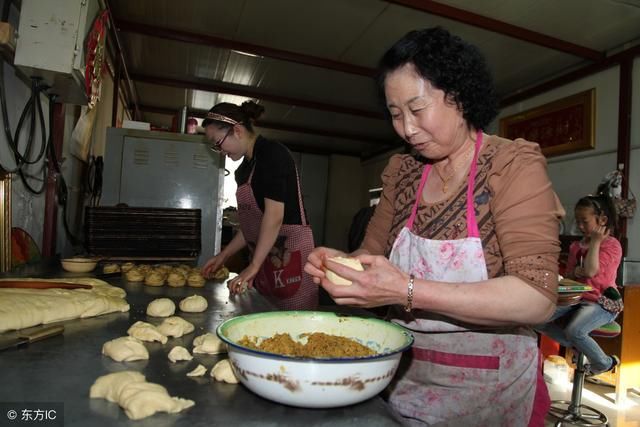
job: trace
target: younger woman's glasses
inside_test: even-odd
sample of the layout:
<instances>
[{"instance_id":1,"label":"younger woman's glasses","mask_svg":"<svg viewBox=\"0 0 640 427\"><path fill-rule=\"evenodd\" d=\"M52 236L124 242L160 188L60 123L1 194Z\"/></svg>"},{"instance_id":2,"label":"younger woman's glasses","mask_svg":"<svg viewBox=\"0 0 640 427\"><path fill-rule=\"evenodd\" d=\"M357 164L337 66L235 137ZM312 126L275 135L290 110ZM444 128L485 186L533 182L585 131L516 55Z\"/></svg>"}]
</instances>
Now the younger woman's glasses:
<instances>
[{"instance_id":1,"label":"younger woman's glasses","mask_svg":"<svg viewBox=\"0 0 640 427\"><path fill-rule=\"evenodd\" d=\"M209 147L212 151L216 152L220 152L221 151L221 147L233 128L234 127L230 127L225 134L223 138L222 138L218 141L214 143L209 145Z\"/></svg>"}]
</instances>

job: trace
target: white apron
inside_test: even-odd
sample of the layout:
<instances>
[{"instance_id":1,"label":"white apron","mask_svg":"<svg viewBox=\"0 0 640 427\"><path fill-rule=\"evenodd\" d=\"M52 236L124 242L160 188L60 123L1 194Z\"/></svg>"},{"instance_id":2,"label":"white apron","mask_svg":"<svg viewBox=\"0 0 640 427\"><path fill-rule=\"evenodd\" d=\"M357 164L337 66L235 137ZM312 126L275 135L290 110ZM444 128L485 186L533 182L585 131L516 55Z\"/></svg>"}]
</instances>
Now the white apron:
<instances>
[{"instance_id":1,"label":"white apron","mask_svg":"<svg viewBox=\"0 0 640 427\"><path fill-rule=\"evenodd\" d=\"M404 368L400 370L399 378L391 387L390 402L411 424L422 425L479 426L501 426L512 427L529 425L536 389L539 358L536 338L524 328L505 329L502 333L494 328L479 332L472 332L441 317L417 309L407 316L400 315L402 308L396 308L392 313L392 320L412 330L416 339ZM475 214L473 195L478 153L482 143L482 132L479 131L467 185L467 238L454 240L432 240L413 234L412 229L424 186L431 168L430 164L425 166L410 218L397 237L390 255L390 261L406 272L414 274L416 278L438 281L467 283L470 287L475 282L487 280L488 274Z\"/></svg>"}]
</instances>

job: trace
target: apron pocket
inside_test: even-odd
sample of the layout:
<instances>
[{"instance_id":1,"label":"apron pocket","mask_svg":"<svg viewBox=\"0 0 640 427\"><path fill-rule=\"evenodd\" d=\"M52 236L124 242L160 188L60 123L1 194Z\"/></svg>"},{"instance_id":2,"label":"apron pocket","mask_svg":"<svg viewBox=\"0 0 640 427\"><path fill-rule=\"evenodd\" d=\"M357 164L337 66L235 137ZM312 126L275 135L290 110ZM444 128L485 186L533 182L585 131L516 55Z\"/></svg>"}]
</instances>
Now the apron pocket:
<instances>
[{"instance_id":1,"label":"apron pocket","mask_svg":"<svg viewBox=\"0 0 640 427\"><path fill-rule=\"evenodd\" d=\"M431 349L413 347L412 352L412 373L423 379L428 378L428 382L433 385L456 388L481 387L496 384L499 380L500 356L491 356L460 354L444 352Z\"/></svg>"}]
</instances>

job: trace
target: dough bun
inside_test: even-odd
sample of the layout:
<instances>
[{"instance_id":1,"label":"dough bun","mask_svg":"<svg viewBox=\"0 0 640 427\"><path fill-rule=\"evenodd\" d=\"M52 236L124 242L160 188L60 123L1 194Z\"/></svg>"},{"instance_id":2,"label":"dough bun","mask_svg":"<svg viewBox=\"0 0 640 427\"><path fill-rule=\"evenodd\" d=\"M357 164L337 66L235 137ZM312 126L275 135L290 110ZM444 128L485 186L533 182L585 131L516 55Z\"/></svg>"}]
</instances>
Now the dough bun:
<instances>
[{"instance_id":1,"label":"dough bun","mask_svg":"<svg viewBox=\"0 0 640 427\"><path fill-rule=\"evenodd\" d=\"M351 268L358 271L365 271L361 263L357 258L341 257L334 257L328 259ZM350 286L352 282L340 276L329 269L325 268L325 272L327 279L337 285Z\"/></svg>"},{"instance_id":2,"label":"dough bun","mask_svg":"<svg viewBox=\"0 0 640 427\"><path fill-rule=\"evenodd\" d=\"M213 274L212 278L216 280L224 280L228 278L230 273L229 269L227 267L223 266L222 266L215 272Z\"/></svg>"}]
</instances>

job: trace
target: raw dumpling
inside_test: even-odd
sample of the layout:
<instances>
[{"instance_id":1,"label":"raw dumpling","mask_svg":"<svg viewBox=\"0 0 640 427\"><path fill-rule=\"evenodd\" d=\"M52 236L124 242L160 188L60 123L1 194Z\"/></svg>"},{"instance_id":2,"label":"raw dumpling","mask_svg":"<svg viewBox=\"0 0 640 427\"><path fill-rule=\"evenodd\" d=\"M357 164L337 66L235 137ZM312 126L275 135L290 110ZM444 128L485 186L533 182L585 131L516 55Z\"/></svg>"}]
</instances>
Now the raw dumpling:
<instances>
[{"instance_id":1,"label":"raw dumpling","mask_svg":"<svg viewBox=\"0 0 640 427\"><path fill-rule=\"evenodd\" d=\"M127 416L131 419L136 420L148 417L158 412L177 413L195 405L195 401L170 396L165 388L158 384L146 382L142 383L131 383L124 387L120 395L119 402L120 406L124 409Z\"/></svg>"},{"instance_id":2,"label":"raw dumpling","mask_svg":"<svg viewBox=\"0 0 640 427\"><path fill-rule=\"evenodd\" d=\"M187 376L192 377L196 377L203 376L206 372L207 370L203 365L199 364L196 368L186 374Z\"/></svg>"},{"instance_id":3,"label":"raw dumpling","mask_svg":"<svg viewBox=\"0 0 640 427\"><path fill-rule=\"evenodd\" d=\"M119 362L123 361L128 362L126 361L144 360L149 359L149 354L146 348L141 341L133 337L125 336L104 343L102 350L102 354L106 355Z\"/></svg>"},{"instance_id":4,"label":"raw dumpling","mask_svg":"<svg viewBox=\"0 0 640 427\"><path fill-rule=\"evenodd\" d=\"M138 268L134 267L130 268L125 274L127 281L132 282L141 282L143 281L145 276L143 272L141 272Z\"/></svg>"},{"instance_id":5,"label":"raw dumpling","mask_svg":"<svg viewBox=\"0 0 640 427\"><path fill-rule=\"evenodd\" d=\"M173 316L164 320L163 323L158 326L158 331L167 336L176 337L180 337L186 334L193 332L195 328L193 324L177 316Z\"/></svg>"},{"instance_id":6,"label":"raw dumpling","mask_svg":"<svg viewBox=\"0 0 640 427\"><path fill-rule=\"evenodd\" d=\"M184 287L186 283L186 278L185 274L180 271L173 271L168 275L167 279L167 282L168 286L173 287Z\"/></svg>"},{"instance_id":7,"label":"raw dumpling","mask_svg":"<svg viewBox=\"0 0 640 427\"><path fill-rule=\"evenodd\" d=\"M194 348L193 353L204 354L218 354L227 352L226 345L215 335L210 333L206 333L206 334L196 337L193 342Z\"/></svg>"},{"instance_id":8,"label":"raw dumpling","mask_svg":"<svg viewBox=\"0 0 640 427\"><path fill-rule=\"evenodd\" d=\"M216 363L212 369L210 375L217 381L225 382L231 384L236 384L239 382L234 372L228 359L223 359Z\"/></svg>"},{"instance_id":9,"label":"raw dumpling","mask_svg":"<svg viewBox=\"0 0 640 427\"><path fill-rule=\"evenodd\" d=\"M179 346L174 346L168 355L168 359L173 363L180 361L189 361L193 359L193 357L185 347Z\"/></svg>"},{"instance_id":10,"label":"raw dumpling","mask_svg":"<svg viewBox=\"0 0 640 427\"><path fill-rule=\"evenodd\" d=\"M205 283L205 279L199 271L194 271L188 274L187 281L188 286L193 287L204 287Z\"/></svg>"},{"instance_id":11,"label":"raw dumpling","mask_svg":"<svg viewBox=\"0 0 640 427\"><path fill-rule=\"evenodd\" d=\"M230 273L230 272L227 267L223 266L222 266L213 274L212 278L216 280L224 280L228 278Z\"/></svg>"},{"instance_id":12,"label":"raw dumpling","mask_svg":"<svg viewBox=\"0 0 640 427\"><path fill-rule=\"evenodd\" d=\"M196 295L192 295L180 301L179 306L180 310L186 312L202 312L206 310L208 306L208 302L204 297Z\"/></svg>"},{"instance_id":13,"label":"raw dumpling","mask_svg":"<svg viewBox=\"0 0 640 427\"><path fill-rule=\"evenodd\" d=\"M127 334L142 341L147 341L149 342L158 341L164 344L168 341L167 336L161 333L155 326L143 321L137 321L128 329Z\"/></svg>"},{"instance_id":14,"label":"raw dumpling","mask_svg":"<svg viewBox=\"0 0 640 427\"><path fill-rule=\"evenodd\" d=\"M160 298L153 301L148 305L146 313L150 316L159 317L167 317L172 316L175 312L176 305L171 299L167 298Z\"/></svg>"},{"instance_id":15,"label":"raw dumpling","mask_svg":"<svg viewBox=\"0 0 640 427\"><path fill-rule=\"evenodd\" d=\"M163 286L164 284L165 276L162 271L154 270L153 270L148 272L145 276L145 285L150 286Z\"/></svg>"},{"instance_id":16,"label":"raw dumpling","mask_svg":"<svg viewBox=\"0 0 640 427\"><path fill-rule=\"evenodd\" d=\"M103 273L106 274L114 273L119 272L121 271L119 265L115 263L108 263L103 266Z\"/></svg>"},{"instance_id":17,"label":"raw dumpling","mask_svg":"<svg viewBox=\"0 0 640 427\"><path fill-rule=\"evenodd\" d=\"M121 270L123 273L127 273L129 271L134 267L135 267L135 264L131 262L127 262L123 264L122 263Z\"/></svg>"},{"instance_id":18,"label":"raw dumpling","mask_svg":"<svg viewBox=\"0 0 640 427\"><path fill-rule=\"evenodd\" d=\"M90 398L103 398L111 402L118 403L118 398L123 387L130 383L137 382L145 382L145 376L139 372L133 371L124 371L110 374L99 377L90 388Z\"/></svg>"},{"instance_id":19,"label":"raw dumpling","mask_svg":"<svg viewBox=\"0 0 640 427\"><path fill-rule=\"evenodd\" d=\"M146 382L144 376L136 372L126 371L99 377L91 388L90 393L90 398L105 398L110 401L116 402L124 409L126 414L130 419L137 420L150 416L158 412L177 413L195 405L194 401L170 396L165 388L158 384Z\"/></svg>"}]
</instances>

